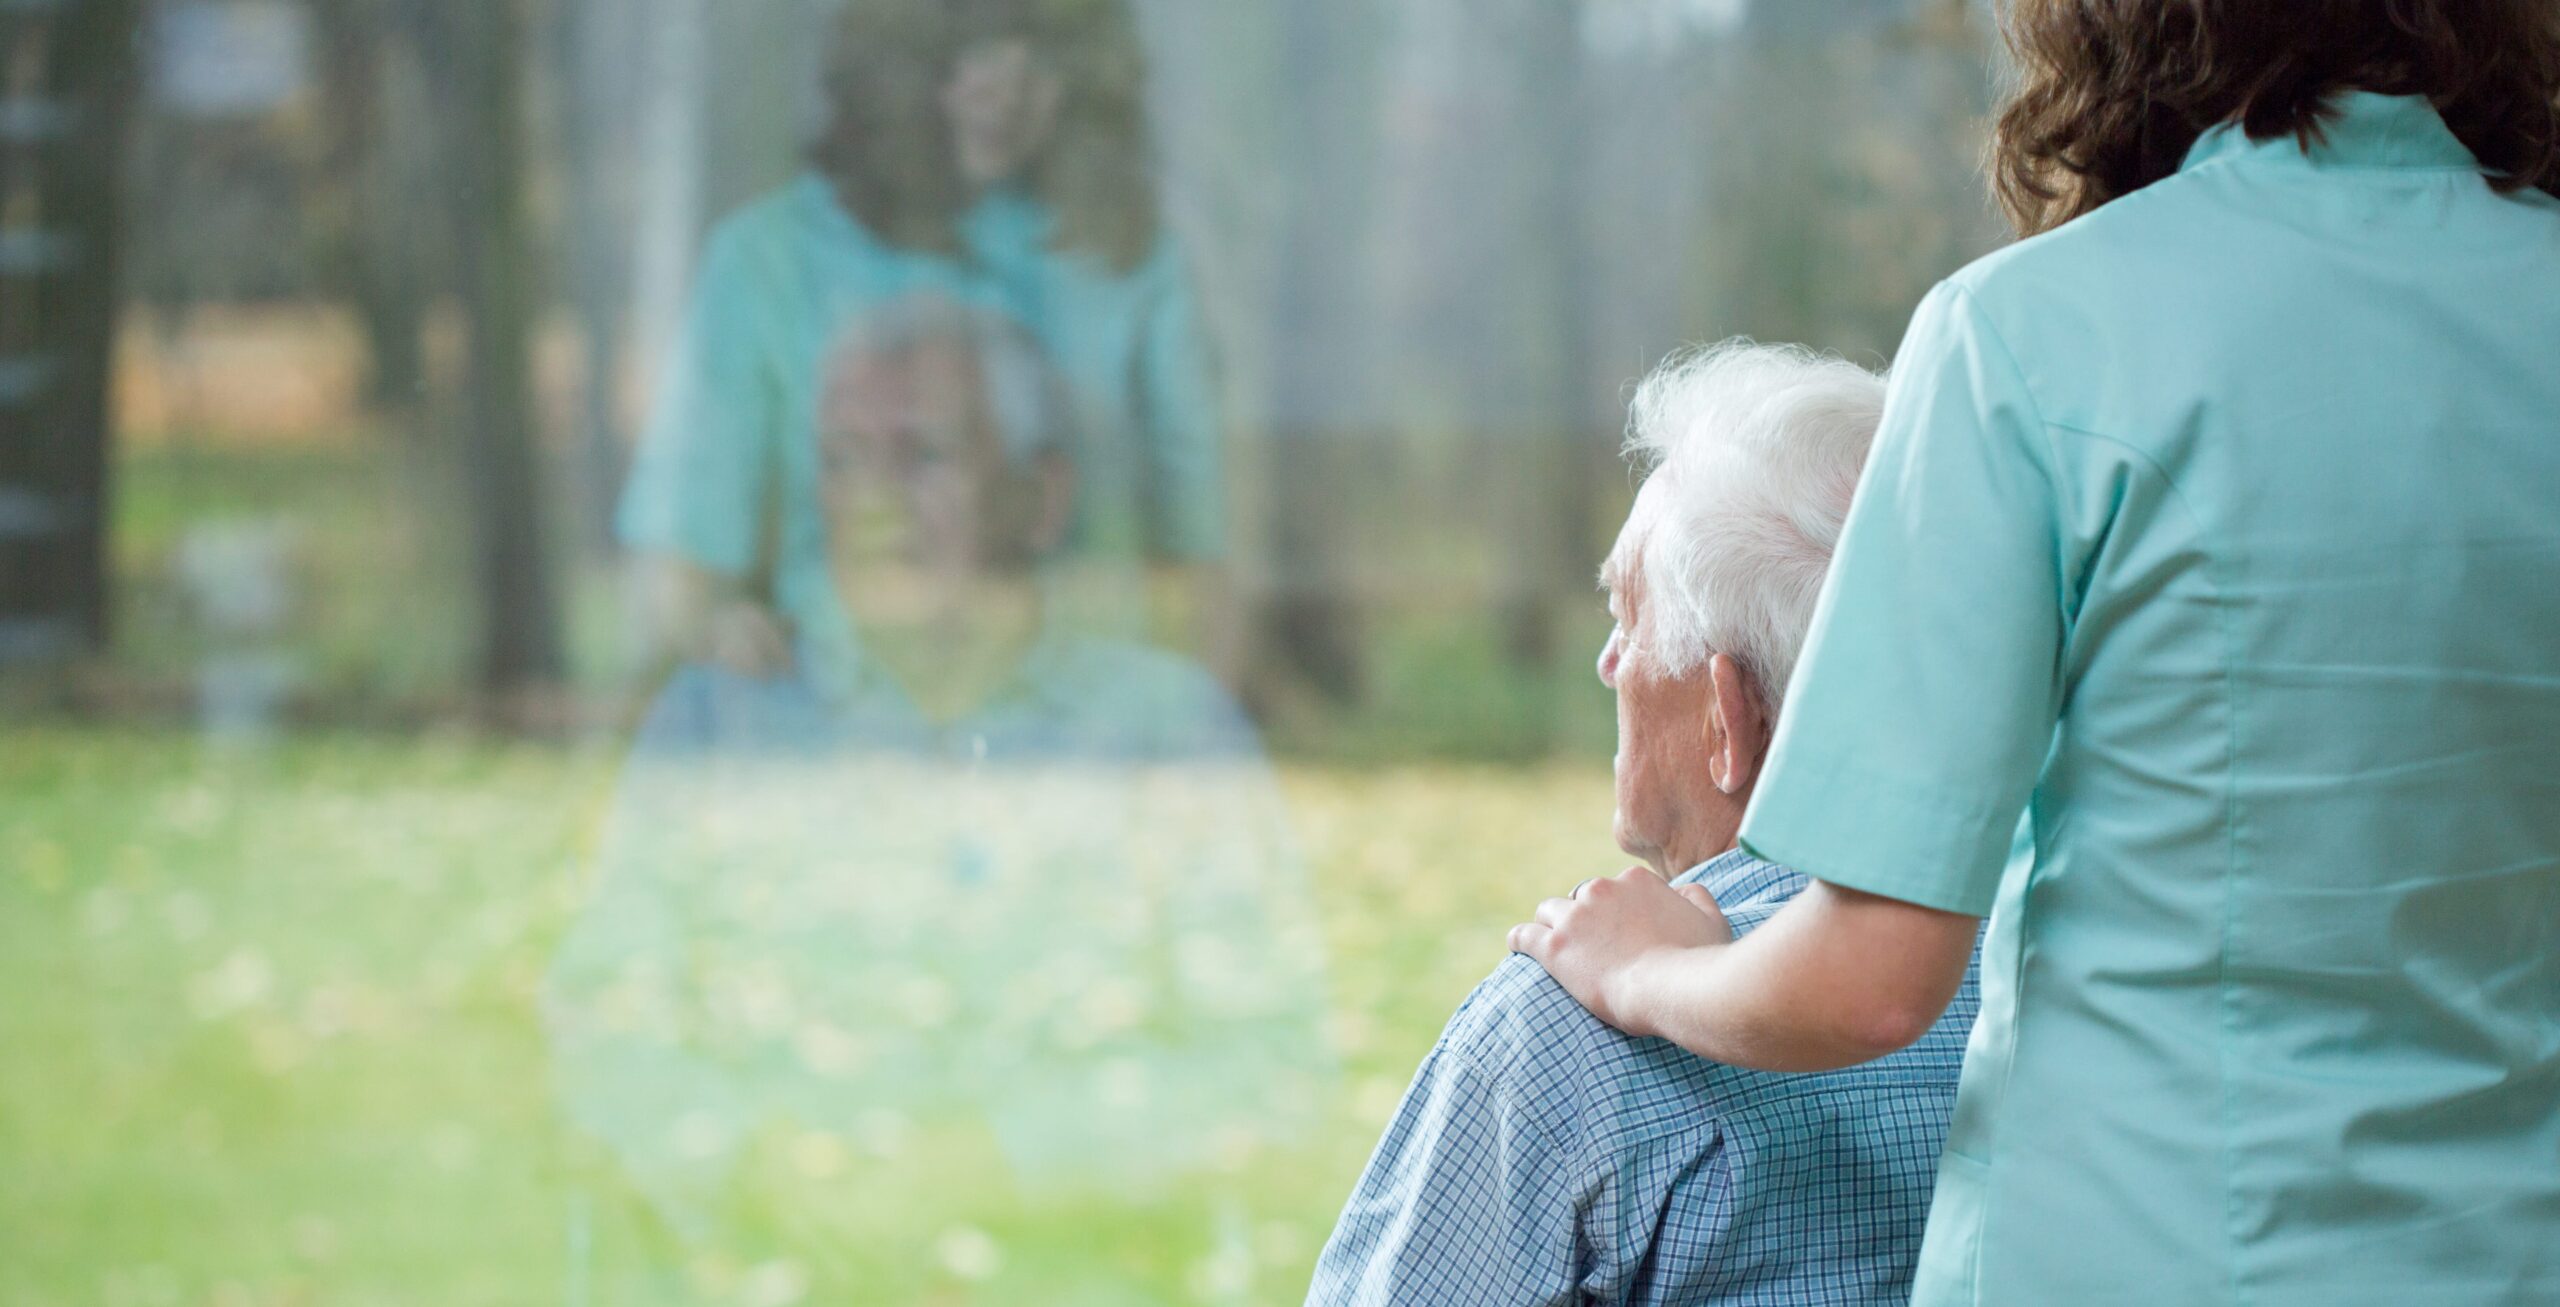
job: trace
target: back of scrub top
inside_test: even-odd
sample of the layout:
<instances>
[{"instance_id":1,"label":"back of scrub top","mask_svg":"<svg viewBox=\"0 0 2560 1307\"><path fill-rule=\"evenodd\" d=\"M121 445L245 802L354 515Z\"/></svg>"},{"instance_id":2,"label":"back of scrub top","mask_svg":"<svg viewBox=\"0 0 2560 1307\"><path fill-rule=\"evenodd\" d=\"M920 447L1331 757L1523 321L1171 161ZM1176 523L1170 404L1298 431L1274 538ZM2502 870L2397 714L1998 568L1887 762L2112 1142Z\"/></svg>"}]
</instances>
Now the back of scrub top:
<instances>
[{"instance_id":1,"label":"back of scrub top","mask_svg":"<svg viewBox=\"0 0 2560 1307\"><path fill-rule=\"evenodd\" d=\"M2560 203L2536 192L2500 196L2424 101L2356 93L2313 147L2209 131L2176 175L1964 269L1923 304L1897 361L1887 413L1742 838L1751 850L1827 881L1992 919L1982 1000L1914 1299L1921 1304L2467 1304L2560 1302ZM2033 855L2003 865L2022 808L2033 829Z\"/></svg>"}]
</instances>

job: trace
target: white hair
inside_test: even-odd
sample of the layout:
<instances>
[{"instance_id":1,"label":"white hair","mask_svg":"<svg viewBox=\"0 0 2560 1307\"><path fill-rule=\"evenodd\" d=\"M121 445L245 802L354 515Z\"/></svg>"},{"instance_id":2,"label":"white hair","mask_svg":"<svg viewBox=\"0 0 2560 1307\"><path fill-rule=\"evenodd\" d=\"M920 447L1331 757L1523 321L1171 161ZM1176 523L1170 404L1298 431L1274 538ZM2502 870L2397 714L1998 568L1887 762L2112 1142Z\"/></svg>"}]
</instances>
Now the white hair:
<instances>
[{"instance_id":1,"label":"white hair","mask_svg":"<svg viewBox=\"0 0 2560 1307\"><path fill-rule=\"evenodd\" d=\"M1796 346L1764 345L1739 338L1673 356L1641 383L1632 402L1625 452L1646 482L1602 576L1605 585L1639 567L1642 610L1627 637L1667 676L1686 676L1716 653L1726 653L1753 675L1763 711L1774 721L1808 632L1813 610L1883 410L1884 382L1877 373L1841 358Z\"/></svg>"},{"instance_id":2,"label":"white hair","mask_svg":"<svg viewBox=\"0 0 2560 1307\"><path fill-rule=\"evenodd\" d=\"M1027 329L1014 318L994 308L933 293L919 293L875 309L855 321L840 338L836 351L841 357L889 351L925 343L965 344L974 354L990 416L1008 461L1019 466L1049 453L1072 452L1075 433L1072 406L1062 379Z\"/></svg>"}]
</instances>

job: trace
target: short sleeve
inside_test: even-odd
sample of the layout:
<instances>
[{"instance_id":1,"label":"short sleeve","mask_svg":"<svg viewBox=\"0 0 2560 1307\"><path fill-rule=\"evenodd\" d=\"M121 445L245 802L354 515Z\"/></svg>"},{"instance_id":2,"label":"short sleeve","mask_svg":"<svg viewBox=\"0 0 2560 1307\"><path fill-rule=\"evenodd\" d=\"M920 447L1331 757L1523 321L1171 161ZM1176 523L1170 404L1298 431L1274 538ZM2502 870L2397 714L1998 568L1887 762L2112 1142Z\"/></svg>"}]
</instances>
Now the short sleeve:
<instances>
[{"instance_id":1,"label":"short sleeve","mask_svg":"<svg viewBox=\"0 0 2560 1307\"><path fill-rule=\"evenodd\" d=\"M721 574L743 577L756 569L765 539L765 517L781 444L777 433L778 389L771 371L774 304L757 279L740 231L730 227L710 240L673 352L666 362L617 512L617 534L628 549L674 555Z\"/></svg>"},{"instance_id":2,"label":"short sleeve","mask_svg":"<svg viewBox=\"0 0 2560 1307\"><path fill-rule=\"evenodd\" d=\"M1827 882L1948 911L1988 916L2017 825L2049 749L2059 708L2066 577L2072 574L2052 445L2015 360L1963 287L1943 283L1920 306L1893 368L1881 425L1782 708L1769 760L1746 813L1739 838L1749 852Z\"/></svg>"}]
</instances>

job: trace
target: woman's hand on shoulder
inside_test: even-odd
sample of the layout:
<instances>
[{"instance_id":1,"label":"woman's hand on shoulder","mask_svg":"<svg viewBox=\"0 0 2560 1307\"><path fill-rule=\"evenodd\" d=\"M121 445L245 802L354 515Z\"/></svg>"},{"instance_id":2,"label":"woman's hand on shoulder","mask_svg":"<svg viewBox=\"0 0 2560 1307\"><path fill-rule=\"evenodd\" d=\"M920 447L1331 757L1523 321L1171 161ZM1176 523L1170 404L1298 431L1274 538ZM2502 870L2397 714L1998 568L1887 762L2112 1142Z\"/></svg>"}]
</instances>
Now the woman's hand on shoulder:
<instances>
[{"instance_id":1,"label":"woman's hand on shoulder","mask_svg":"<svg viewBox=\"0 0 2560 1307\"><path fill-rule=\"evenodd\" d=\"M1655 973L1697 951L1730 945L1734 932L1711 893L1695 883L1674 887L1648 867L1634 866L1616 875L1586 880L1567 897L1542 901L1532 921L1511 928L1509 947L1538 960L1563 987L1602 1021L1632 1036L1661 1034L1652 1009Z\"/></svg>"}]
</instances>

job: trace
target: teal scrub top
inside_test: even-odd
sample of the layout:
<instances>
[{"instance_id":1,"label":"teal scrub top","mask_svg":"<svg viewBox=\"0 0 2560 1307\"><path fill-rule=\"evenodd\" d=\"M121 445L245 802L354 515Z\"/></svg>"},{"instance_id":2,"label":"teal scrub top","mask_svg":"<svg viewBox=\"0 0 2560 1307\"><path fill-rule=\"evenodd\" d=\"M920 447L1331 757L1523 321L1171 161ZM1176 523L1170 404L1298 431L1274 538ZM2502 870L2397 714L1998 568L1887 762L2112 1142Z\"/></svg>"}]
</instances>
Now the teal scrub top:
<instances>
[{"instance_id":1,"label":"teal scrub top","mask_svg":"<svg viewBox=\"0 0 2560 1307\"><path fill-rule=\"evenodd\" d=\"M1976 1027L1921 1258L1918 1304L2262 1304L2268 1307L2560 1303L2560 203L2536 192L2501 195L2424 100L2353 93L2315 145L2208 131L2175 175L1963 269L1924 300L1895 364L1886 411L1740 839L1754 853L1844 886L1991 920Z\"/></svg>"}]
</instances>

